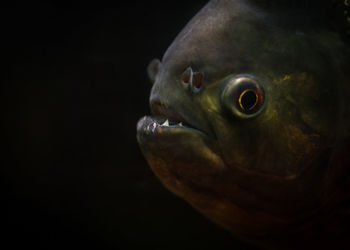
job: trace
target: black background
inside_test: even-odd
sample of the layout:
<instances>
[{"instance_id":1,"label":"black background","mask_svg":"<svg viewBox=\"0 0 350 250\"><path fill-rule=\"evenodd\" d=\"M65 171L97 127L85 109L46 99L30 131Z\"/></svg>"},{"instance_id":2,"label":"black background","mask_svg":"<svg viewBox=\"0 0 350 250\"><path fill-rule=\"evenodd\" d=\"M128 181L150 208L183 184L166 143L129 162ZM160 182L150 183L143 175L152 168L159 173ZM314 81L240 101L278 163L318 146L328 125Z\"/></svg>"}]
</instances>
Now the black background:
<instances>
[{"instance_id":1,"label":"black background","mask_svg":"<svg viewBox=\"0 0 350 250\"><path fill-rule=\"evenodd\" d=\"M149 112L148 99L151 86L146 74L146 68L149 61L155 57L161 57L176 35L207 1L173 1L115 2L113 6L100 2L83 2L66 5L47 2L20 4L1 9L2 71L2 140L5 144L1 165L1 229L5 231L1 236L1 249L31 248L40 249L142 249L252 249L231 237L229 233L217 227L163 187L150 170L141 154L136 141L136 121Z\"/></svg>"}]
</instances>

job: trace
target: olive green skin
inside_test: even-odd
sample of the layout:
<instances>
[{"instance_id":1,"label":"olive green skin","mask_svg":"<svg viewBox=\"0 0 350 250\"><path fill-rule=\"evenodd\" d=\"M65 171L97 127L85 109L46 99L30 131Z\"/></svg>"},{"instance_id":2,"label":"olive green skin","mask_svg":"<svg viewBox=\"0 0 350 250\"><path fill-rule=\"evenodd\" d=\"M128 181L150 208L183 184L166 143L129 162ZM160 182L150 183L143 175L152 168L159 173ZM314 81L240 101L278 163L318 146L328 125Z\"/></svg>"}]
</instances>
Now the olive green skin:
<instances>
[{"instance_id":1,"label":"olive green skin","mask_svg":"<svg viewBox=\"0 0 350 250\"><path fill-rule=\"evenodd\" d=\"M255 244L273 249L288 249L333 246L339 247L347 242L347 201L350 194L350 180L349 137L350 113L348 101L350 90L350 58L349 47L335 31L331 29L327 20L320 23L322 13L316 11L310 14L299 10L263 8L254 1L232 0L215 0L209 2L189 23L170 46L160 63L151 65L151 78L154 82L150 98L151 110L158 116L156 105L161 103L175 110L192 126L200 131L158 128L156 133L145 133L145 124L152 121L147 118L139 121L137 138L148 163L164 185L213 221L232 232L234 236ZM265 103L260 113L250 118L244 118L232 113L222 99L222 94L232 79L241 75L253 76L265 90ZM182 85L182 74L189 66L205 75L199 93L188 92Z\"/></svg>"}]
</instances>

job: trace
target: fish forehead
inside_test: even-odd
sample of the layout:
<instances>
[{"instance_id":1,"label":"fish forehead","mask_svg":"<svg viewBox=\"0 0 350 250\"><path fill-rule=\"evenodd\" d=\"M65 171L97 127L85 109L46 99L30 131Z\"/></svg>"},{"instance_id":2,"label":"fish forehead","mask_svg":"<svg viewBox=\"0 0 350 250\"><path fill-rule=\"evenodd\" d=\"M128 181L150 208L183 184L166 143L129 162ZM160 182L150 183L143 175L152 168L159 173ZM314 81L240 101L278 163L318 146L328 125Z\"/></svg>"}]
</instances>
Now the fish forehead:
<instances>
[{"instance_id":1,"label":"fish forehead","mask_svg":"<svg viewBox=\"0 0 350 250\"><path fill-rule=\"evenodd\" d=\"M246 40L256 41L257 39L249 39L257 33L244 31L245 28L253 30L251 20L258 14L252 11L248 5L242 1L210 1L187 25L179 34L167 50L162 60L164 65L163 71L179 74L188 66L192 66L205 72L208 77L221 73L221 71L232 71L233 68L239 68L238 64L243 62L243 56L239 53L244 51L243 45L249 46ZM243 44L238 41L234 42L241 34L244 34Z\"/></svg>"},{"instance_id":2,"label":"fish forehead","mask_svg":"<svg viewBox=\"0 0 350 250\"><path fill-rule=\"evenodd\" d=\"M180 75L189 66L205 73L206 82L212 83L232 73L255 72L262 71L271 66L275 72L295 69L308 71L314 65L318 70L320 61L317 57L316 44L325 39L320 35L316 36L314 30L321 34L325 33L325 38L329 33L323 24L319 24L315 29L315 20L318 20L319 16L307 18L307 13L292 14L290 18L278 12L269 12L248 1L236 0L226 0L218 1L214 0L208 3L187 25L179 34L164 55L162 60L163 64L161 71L162 78ZM308 64L299 56L307 54L316 59ZM327 41L323 43L332 44L333 41Z\"/></svg>"}]
</instances>

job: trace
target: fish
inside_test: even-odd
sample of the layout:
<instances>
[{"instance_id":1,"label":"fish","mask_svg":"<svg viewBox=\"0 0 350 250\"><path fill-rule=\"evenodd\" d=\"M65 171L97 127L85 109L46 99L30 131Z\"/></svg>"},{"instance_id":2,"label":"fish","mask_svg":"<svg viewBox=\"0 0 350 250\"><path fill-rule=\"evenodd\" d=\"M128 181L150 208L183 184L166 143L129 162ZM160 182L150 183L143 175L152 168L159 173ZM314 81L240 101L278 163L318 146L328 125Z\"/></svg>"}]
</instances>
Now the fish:
<instances>
[{"instance_id":1,"label":"fish","mask_svg":"<svg viewBox=\"0 0 350 250\"><path fill-rule=\"evenodd\" d=\"M152 113L140 119L137 124L137 141L148 164L164 186L213 222L232 233L233 237L269 249L302 249L349 246L350 182L350 110L349 102L350 86L350 53L347 35L349 26L349 1L317 1L211 0L193 17L168 48L161 60L153 59L147 69L152 85L149 104Z\"/></svg>"}]
</instances>

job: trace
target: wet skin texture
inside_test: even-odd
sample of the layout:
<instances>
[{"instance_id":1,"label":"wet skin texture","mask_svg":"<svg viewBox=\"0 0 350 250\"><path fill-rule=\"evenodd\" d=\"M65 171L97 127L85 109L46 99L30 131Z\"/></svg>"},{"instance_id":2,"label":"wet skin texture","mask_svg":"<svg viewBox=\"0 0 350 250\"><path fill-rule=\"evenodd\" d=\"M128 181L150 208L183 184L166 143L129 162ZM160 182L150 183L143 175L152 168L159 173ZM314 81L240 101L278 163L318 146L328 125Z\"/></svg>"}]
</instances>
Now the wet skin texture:
<instances>
[{"instance_id":1,"label":"wet skin texture","mask_svg":"<svg viewBox=\"0 0 350 250\"><path fill-rule=\"evenodd\" d=\"M236 237L264 247L280 249L345 246L348 231L347 214L350 191L349 172L349 106L347 100L350 90L350 80L349 46L329 20L327 1L316 8L295 5L291 6L264 4L264 1L216 0L209 2L189 23L177 37L166 52L162 60L153 60L147 69L153 84L150 99L152 114L139 120L137 127L137 140L151 168L167 188L190 203L195 208L216 223L231 231Z\"/></svg>"}]
</instances>

